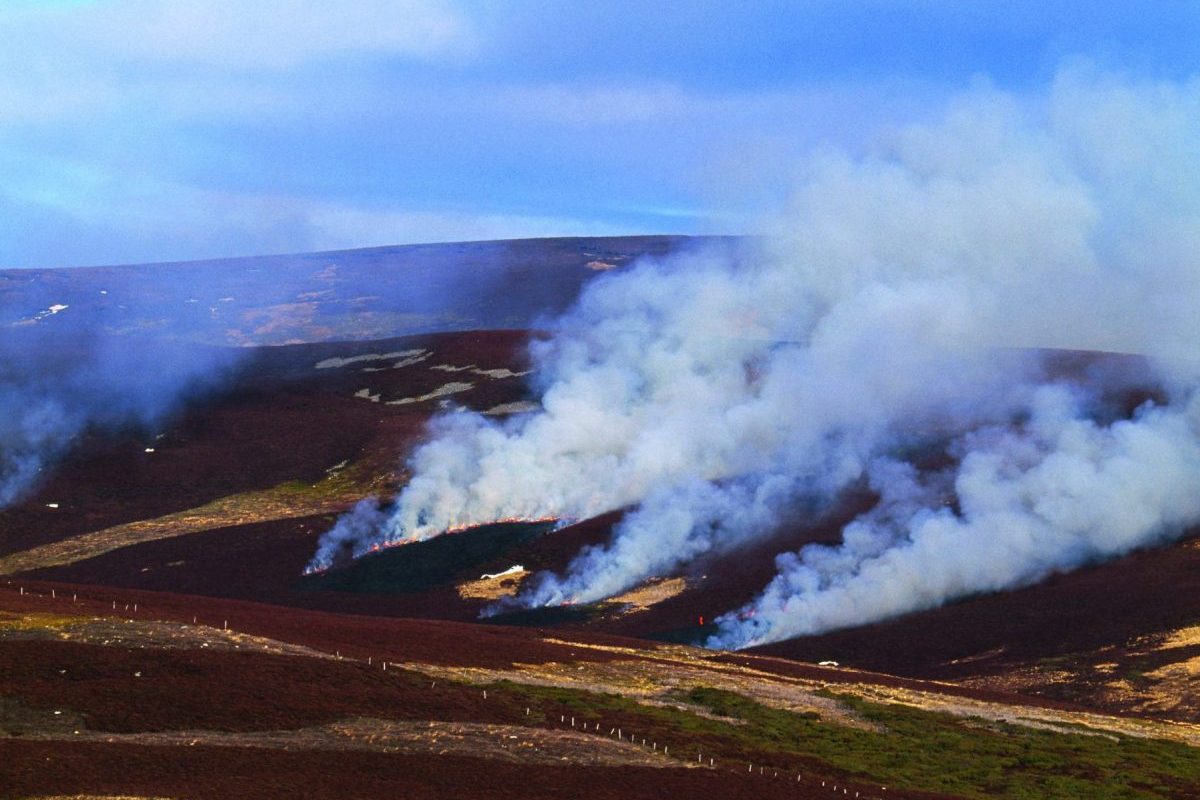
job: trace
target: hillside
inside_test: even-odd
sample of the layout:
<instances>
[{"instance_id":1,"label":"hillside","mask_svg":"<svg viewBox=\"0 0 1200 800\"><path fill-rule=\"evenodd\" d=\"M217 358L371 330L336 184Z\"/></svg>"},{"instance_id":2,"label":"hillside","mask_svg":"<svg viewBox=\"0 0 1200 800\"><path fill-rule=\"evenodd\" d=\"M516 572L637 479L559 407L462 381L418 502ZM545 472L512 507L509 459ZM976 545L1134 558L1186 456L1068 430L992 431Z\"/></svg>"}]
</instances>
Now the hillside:
<instances>
[{"instance_id":1,"label":"hillside","mask_svg":"<svg viewBox=\"0 0 1200 800\"><path fill-rule=\"evenodd\" d=\"M712 239L672 236L537 239L382 247L345 251L173 263L50 269L0 269L0 328L82 327L127 336L149 332L206 344L239 346L356 339L379 339L414 333L501 328L528 328L539 316L564 311L588 280L644 256L658 257Z\"/></svg>"},{"instance_id":2,"label":"hillside","mask_svg":"<svg viewBox=\"0 0 1200 800\"><path fill-rule=\"evenodd\" d=\"M1194 681L1200 661L1200 552L1195 537L1060 575L1022 589L978 596L879 623L734 653L700 649L715 616L748 602L775 575L777 553L840 540L843 526L879 500L866 485L855 485L821 512L791 514L772 535L653 578L610 600L479 618L494 600L515 594L539 570L561 571L583 548L607 542L627 508L559 527L550 522L498 522L382 551L319 574L302 575L321 535L362 497L392 498L409 478L405 462L435 414L465 407L499 420L537 408L526 344L544 333L494 322L494 329L412 331L382 339L324 341L204 351L235 354L222 380L151 423L86 427L21 500L0 513L0 796L228 797L252 785L254 796L647 797L708 793L718 797L1198 797L1200 724ZM1137 360L1109 354L1048 353L1056 375L1100 370L1138 375ZM1133 381L1121 385L1112 413L1129 414L1156 390ZM954 457L933 440L913 462L933 470ZM595 246L554 241L551 253L596 254ZM577 264L567 294L597 271Z\"/></svg>"},{"instance_id":3,"label":"hillside","mask_svg":"<svg viewBox=\"0 0 1200 800\"><path fill-rule=\"evenodd\" d=\"M501 416L530 407L524 331L477 331L354 343L324 343L259 349L245 362L221 401L197 406L159 433L87 441L25 503L0 511L0 575L234 598L345 612L474 621L488 603L513 593L536 570L561 570L584 546L606 542L619 514L586 521L552 532L548 526L493 526L381 553L326 575L303 579L300 573L337 514L370 493L388 498L405 479L402 464L409 447L421 440L429 414L452 403ZM767 646L761 652L812 662L830 660L871 670L1081 702L1097 708L1200 722L1200 710L1190 701L1200 609L1196 545L1188 541L1052 578L1034 587L980 597L875 625ZM600 604L499 616L494 623L556 626L691 643L702 641L715 615L745 603L773 577L775 553L813 542L838 542L841 526L875 500L864 490L819 517L787 524L775 536L739 551L736 558L716 559L653 579L641 588ZM516 566L523 570L507 578L479 580Z\"/></svg>"},{"instance_id":4,"label":"hillside","mask_svg":"<svg viewBox=\"0 0 1200 800\"><path fill-rule=\"evenodd\" d=\"M576 633L563 636L514 628L343 616L181 595L30 582L0 589L0 658L6 677L0 745L9 796L60 794L223 797L252 783L256 797L372 797L384 792L471 797L551 797L574 791L600 797L649 797L661 792L711 792L723 797L827 797L835 793L864 798L1150 796L1194 797L1200 772L1195 731L1161 723L1095 714L1084 709L874 674Z\"/></svg>"}]
</instances>

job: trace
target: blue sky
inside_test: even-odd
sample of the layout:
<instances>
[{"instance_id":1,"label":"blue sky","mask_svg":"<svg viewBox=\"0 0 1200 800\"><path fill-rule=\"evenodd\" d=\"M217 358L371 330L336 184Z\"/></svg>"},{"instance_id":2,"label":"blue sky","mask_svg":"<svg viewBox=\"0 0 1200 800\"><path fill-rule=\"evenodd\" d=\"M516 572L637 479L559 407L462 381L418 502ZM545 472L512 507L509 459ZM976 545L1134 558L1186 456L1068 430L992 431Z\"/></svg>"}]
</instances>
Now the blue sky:
<instances>
[{"instance_id":1,"label":"blue sky","mask_svg":"<svg viewBox=\"0 0 1200 800\"><path fill-rule=\"evenodd\" d=\"M953 95L982 80L1016 95L1041 93L1063 64L1079 60L1149 80L1185 80L1200 70L1200 3L1163 1L1140 4L1092 2L588 2L372 0L341 4L316 0L136 0L105 2L7 2L0 10L0 267L121 263L301 251L424 241L576 234L740 232L785 200L802 155L819 146L863 148L888 128L936 114Z\"/></svg>"}]
</instances>

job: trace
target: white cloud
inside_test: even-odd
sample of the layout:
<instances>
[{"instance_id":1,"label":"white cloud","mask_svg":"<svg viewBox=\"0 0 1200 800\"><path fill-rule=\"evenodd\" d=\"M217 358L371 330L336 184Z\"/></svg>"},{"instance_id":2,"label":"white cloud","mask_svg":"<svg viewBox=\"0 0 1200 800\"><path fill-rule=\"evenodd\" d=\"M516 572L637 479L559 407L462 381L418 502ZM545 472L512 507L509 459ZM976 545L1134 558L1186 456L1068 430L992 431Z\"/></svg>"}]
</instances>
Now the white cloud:
<instances>
[{"instance_id":1,"label":"white cloud","mask_svg":"<svg viewBox=\"0 0 1200 800\"><path fill-rule=\"evenodd\" d=\"M637 232L595 219L515 213L504 211L431 209L399 202L371 206L277 192L256 192L205 188L129 171L116 172L87 162L58 159L9 158L0 158L0 171L12 176L0 189L0 204L39 210L45 218L79 231L101 232L113 249L94 251L64 263L37 263L47 267L89 264L344 249L397 244L538 237L612 235ZM119 255L129 247L134 257ZM6 266L36 266L16 263Z\"/></svg>"},{"instance_id":2,"label":"white cloud","mask_svg":"<svg viewBox=\"0 0 1200 800\"><path fill-rule=\"evenodd\" d=\"M389 244L546 237L615 235L634 232L595 220L518 214L412 210L397 208L372 209L343 205L322 203L304 206L304 212L313 232L312 239L318 249L337 249Z\"/></svg>"},{"instance_id":3,"label":"white cloud","mask_svg":"<svg viewBox=\"0 0 1200 800\"><path fill-rule=\"evenodd\" d=\"M89 4L0 4L0 33L6 45L0 52L0 130L43 125L107 114L153 113L174 118L237 119L281 111L296 112L319 106L323 90L314 101L313 90L328 84L304 76L329 64L346 64L362 58L383 57L421 63L459 63L471 57L481 40L470 19L449 0L368 0L352 3L324 3L313 0L178 0L167 3L150 0L124 0Z\"/></svg>"},{"instance_id":4,"label":"white cloud","mask_svg":"<svg viewBox=\"0 0 1200 800\"><path fill-rule=\"evenodd\" d=\"M679 87L668 84L641 86L582 86L567 84L515 86L500 91L495 98L496 105L511 114L539 119L570 126L620 125L681 116L695 112L697 98L690 96Z\"/></svg>"},{"instance_id":5,"label":"white cloud","mask_svg":"<svg viewBox=\"0 0 1200 800\"><path fill-rule=\"evenodd\" d=\"M0 25L29 38L38 37L73 46L56 54L70 59L73 54L85 54L102 61L147 60L164 63L181 62L224 68L288 68L325 57L363 53L389 54L424 60L460 57L476 46L476 34L468 19L449 0L364 0L352 3L319 2L315 0L257 0L248 3L235 0L176 0L167 4L150 0L128 0L77 6L19 6L0 11Z\"/></svg>"}]
</instances>

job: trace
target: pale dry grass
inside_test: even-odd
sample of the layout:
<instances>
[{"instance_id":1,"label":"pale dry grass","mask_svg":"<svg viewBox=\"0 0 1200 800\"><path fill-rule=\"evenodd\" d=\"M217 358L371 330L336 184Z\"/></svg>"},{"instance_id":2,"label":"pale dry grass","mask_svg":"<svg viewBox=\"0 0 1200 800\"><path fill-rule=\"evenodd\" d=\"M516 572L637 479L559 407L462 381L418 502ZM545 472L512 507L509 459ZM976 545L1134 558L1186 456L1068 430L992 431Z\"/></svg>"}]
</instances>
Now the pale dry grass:
<instances>
[{"instance_id":1,"label":"pale dry grass","mask_svg":"<svg viewBox=\"0 0 1200 800\"><path fill-rule=\"evenodd\" d=\"M642 611L680 594L689 587L685 578L652 578L635 588L623 594L610 598L609 602L629 605L628 611Z\"/></svg>"},{"instance_id":2,"label":"pale dry grass","mask_svg":"<svg viewBox=\"0 0 1200 800\"><path fill-rule=\"evenodd\" d=\"M111 617L72 617L48 614L3 614L0 618L0 642L21 640L60 641L128 648L236 650L261 653L319 658L334 658L329 654L303 646L208 625Z\"/></svg>"},{"instance_id":3,"label":"pale dry grass","mask_svg":"<svg viewBox=\"0 0 1200 800\"><path fill-rule=\"evenodd\" d=\"M433 756L453 754L527 764L670 767L691 766L629 741L576 731L497 724L432 721L400 721L369 718L353 718L336 723L300 729L244 732L192 731L171 731L119 734L80 730L76 733L26 733L25 738L58 741L65 740L164 746L189 746L200 745L297 750L350 750L429 755Z\"/></svg>"},{"instance_id":4,"label":"pale dry grass","mask_svg":"<svg viewBox=\"0 0 1200 800\"><path fill-rule=\"evenodd\" d=\"M551 662L539 664L516 664L510 669L493 669L470 667L431 667L425 664L406 663L399 665L405 668L468 683L488 683L504 680L525 684L621 695L641 703L679 708L701 716L711 716L707 711L681 700L681 696L698 685L738 693L768 706L797 713L812 713L829 722L870 730L876 729L838 701L816 694L824 685L803 682L698 658L672 658L668 648L655 652L667 657L642 658L599 662ZM612 648L611 652L622 652L625 648ZM609 649L593 645L594 649Z\"/></svg>"},{"instance_id":5,"label":"pale dry grass","mask_svg":"<svg viewBox=\"0 0 1200 800\"><path fill-rule=\"evenodd\" d=\"M456 588L459 596L465 599L495 600L516 595L519 590L521 583L531 574L526 570L521 570L503 575L461 583Z\"/></svg>"},{"instance_id":6,"label":"pale dry grass","mask_svg":"<svg viewBox=\"0 0 1200 800\"><path fill-rule=\"evenodd\" d=\"M131 522L76 536L0 557L0 575L9 575L32 570L67 565L137 544L239 525L303 517L338 511L360 499L365 492L359 476L348 470L332 474L313 485L289 483L263 490L227 496L198 507L147 520Z\"/></svg>"},{"instance_id":7,"label":"pale dry grass","mask_svg":"<svg viewBox=\"0 0 1200 800\"><path fill-rule=\"evenodd\" d=\"M1170 633L1161 643L1156 649L1161 650L1165 650L1200 645L1200 626L1192 626L1178 629Z\"/></svg>"},{"instance_id":8,"label":"pale dry grass","mask_svg":"<svg viewBox=\"0 0 1200 800\"><path fill-rule=\"evenodd\" d=\"M799 713L813 713L829 723L870 730L879 729L832 696L842 694L881 704L896 704L996 724L1009 724L1033 729L1107 736L1121 735L1170 740L1200 747L1200 725L1184 722L1123 717L1095 712L1080 712L980 700L937 691L935 683L928 691L877 684L864 674L861 682L839 682L784 676L750 667L712 661L713 652L681 646L664 646L645 650L561 641L576 650L593 649L630 657L604 662L575 662L515 665L510 669L432 667L426 664L406 663L405 668L473 683L487 683L503 680L578 690L616 694L649 704L685 707L679 696L696 685L734 692L769 707ZM853 671L838 670L841 677Z\"/></svg>"},{"instance_id":9,"label":"pale dry grass","mask_svg":"<svg viewBox=\"0 0 1200 800\"><path fill-rule=\"evenodd\" d=\"M8 611L0 611L0 638L6 633L58 629L78 622L80 617L67 615L43 613L20 613Z\"/></svg>"},{"instance_id":10,"label":"pale dry grass","mask_svg":"<svg viewBox=\"0 0 1200 800\"><path fill-rule=\"evenodd\" d=\"M1155 682L1148 691L1143 692L1144 698L1137 710L1163 713L1178 717L1185 716L1193 718L1200 716L1200 676L1200 658L1194 658L1161 667L1146 674L1147 678Z\"/></svg>"}]
</instances>

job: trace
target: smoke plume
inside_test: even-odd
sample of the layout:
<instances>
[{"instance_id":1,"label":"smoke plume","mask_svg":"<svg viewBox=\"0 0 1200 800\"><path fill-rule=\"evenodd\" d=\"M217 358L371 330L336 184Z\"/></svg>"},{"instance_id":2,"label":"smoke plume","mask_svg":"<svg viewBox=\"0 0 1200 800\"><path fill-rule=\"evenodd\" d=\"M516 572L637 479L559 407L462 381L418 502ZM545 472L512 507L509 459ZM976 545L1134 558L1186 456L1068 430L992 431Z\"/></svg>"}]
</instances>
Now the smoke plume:
<instances>
[{"instance_id":1,"label":"smoke plume","mask_svg":"<svg viewBox=\"0 0 1200 800\"><path fill-rule=\"evenodd\" d=\"M56 462L73 449L88 432L136 429L148 432L178 408L186 398L219 385L236 359L233 351L190 345L170 337L108 332L98 320L78 318L69 305L59 305L59 311L0 329L0 510L27 498L50 472Z\"/></svg>"},{"instance_id":2,"label":"smoke plume","mask_svg":"<svg viewBox=\"0 0 1200 800\"><path fill-rule=\"evenodd\" d=\"M537 575L508 607L599 600L703 557L719 557L776 532L782 520L833 503L848 487L869 483L880 503L845 527L842 544L780 554L778 575L754 602L721 618L712 646L739 647L876 620L975 593L1002 589L1176 536L1200 520L1200 402L1195 396L1200 319L1200 83L1147 85L1080 68L1064 71L1042 96L1022 99L981 87L958 99L938 121L888 133L870 153L820 152L805 163L795 201L766 239L639 265L595 280L547 340L533 343L542 410L499 423L468 412L443 416L410 461L413 478L392 507L367 502L326 535L311 567L326 567L339 557L501 518L586 517L617 508L630 508L608 544L581 552L562 575ZM1072 372L1045 355L1047 348L1142 354L1144 371L1113 360ZM1155 389L1135 411L1123 407L1132 385ZM945 452L946 465L922 469L913 453Z\"/></svg>"}]
</instances>

